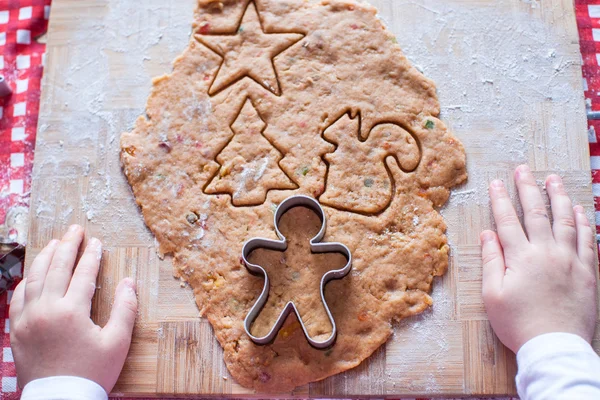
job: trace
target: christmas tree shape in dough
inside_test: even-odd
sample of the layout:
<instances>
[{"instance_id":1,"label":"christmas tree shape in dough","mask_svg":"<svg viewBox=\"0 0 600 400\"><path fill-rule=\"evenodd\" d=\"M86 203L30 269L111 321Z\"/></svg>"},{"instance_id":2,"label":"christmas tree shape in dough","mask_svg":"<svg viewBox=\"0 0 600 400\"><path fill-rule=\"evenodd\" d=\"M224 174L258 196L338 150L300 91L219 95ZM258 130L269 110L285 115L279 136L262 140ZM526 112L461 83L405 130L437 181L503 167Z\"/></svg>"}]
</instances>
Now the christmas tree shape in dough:
<instances>
[{"instance_id":1,"label":"christmas tree shape in dough","mask_svg":"<svg viewBox=\"0 0 600 400\"><path fill-rule=\"evenodd\" d=\"M233 206L253 206L263 204L266 199L267 192L272 189L281 190L296 189L297 185L280 169L279 162L283 156L263 134L267 125L261 118L251 102L248 98L231 128L234 134L231 140L221 151L216 158L221 167L210 181L204 191L208 194L231 194Z\"/></svg>"},{"instance_id":2,"label":"christmas tree shape in dough","mask_svg":"<svg viewBox=\"0 0 600 400\"><path fill-rule=\"evenodd\" d=\"M360 114L352 118L349 114L345 114L324 131L322 138L337 146L335 152L326 154L324 158L328 165L328 172L326 180L326 190L319 200L322 204L341 210L370 215L383 212L390 204L396 189L392 174L387 164L388 156L394 159L405 174L414 171L419 164L421 157L419 146L413 135L399 125L392 123L381 123L374 126L366 139L362 139ZM347 164L352 159L352 168Z\"/></svg>"}]
</instances>

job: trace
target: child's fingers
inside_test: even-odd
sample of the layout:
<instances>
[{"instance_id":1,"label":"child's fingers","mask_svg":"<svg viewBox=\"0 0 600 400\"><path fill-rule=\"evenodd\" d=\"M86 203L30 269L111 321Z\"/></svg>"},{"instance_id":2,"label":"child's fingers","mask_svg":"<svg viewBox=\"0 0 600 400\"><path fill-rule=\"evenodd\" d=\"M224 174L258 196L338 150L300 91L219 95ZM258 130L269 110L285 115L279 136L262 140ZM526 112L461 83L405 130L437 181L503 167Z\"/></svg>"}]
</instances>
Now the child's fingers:
<instances>
[{"instance_id":1,"label":"child's fingers","mask_svg":"<svg viewBox=\"0 0 600 400\"><path fill-rule=\"evenodd\" d=\"M505 275L505 262L502 248L495 233L491 231L485 231L481 233L483 273L483 283L482 292L484 299L488 299L494 295L500 293Z\"/></svg>"},{"instance_id":2,"label":"child's fingers","mask_svg":"<svg viewBox=\"0 0 600 400\"><path fill-rule=\"evenodd\" d=\"M593 270L597 267L595 255L595 238L589 221L585 213L585 209L581 206L574 206L577 234L577 251L579 259L584 263L587 268Z\"/></svg>"},{"instance_id":3,"label":"child's fingers","mask_svg":"<svg viewBox=\"0 0 600 400\"><path fill-rule=\"evenodd\" d=\"M90 239L82 256L74 272L66 294L64 298L69 298L77 304L86 307L91 308L91 302L96 290L96 283L102 252L102 246L100 241L95 238Z\"/></svg>"},{"instance_id":4,"label":"child's fingers","mask_svg":"<svg viewBox=\"0 0 600 400\"><path fill-rule=\"evenodd\" d=\"M79 247L83 239L83 227L76 225L72 225L64 236L57 248L53 257L46 277L46 281L42 292L42 296L56 298L63 297L65 294L71 279L72 272L77 256Z\"/></svg>"},{"instance_id":5,"label":"child's fingers","mask_svg":"<svg viewBox=\"0 0 600 400\"><path fill-rule=\"evenodd\" d=\"M527 233L530 242L543 241L547 241L553 238L552 231L547 212L546 207L541 194L534 177L527 165L521 165L515 172L515 180L518 190L520 200L524 213L524 223Z\"/></svg>"},{"instance_id":6,"label":"child's fingers","mask_svg":"<svg viewBox=\"0 0 600 400\"><path fill-rule=\"evenodd\" d=\"M546 185L550 199L553 217L553 232L556 241L567 245L575 250L577 246L577 234L573 208L571 200L566 192L561 178L557 175L551 175L547 178Z\"/></svg>"},{"instance_id":7,"label":"child's fingers","mask_svg":"<svg viewBox=\"0 0 600 400\"><path fill-rule=\"evenodd\" d=\"M27 284L25 288L25 302L29 302L40 297L42 292L49 267L56 250L60 242L57 240L52 240L35 258L27 274Z\"/></svg>"},{"instance_id":8,"label":"child's fingers","mask_svg":"<svg viewBox=\"0 0 600 400\"><path fill-rule=\"evenodd\" d=\"M126 278L119 283L116 290L115 299L109 320L103 330L107 341L113 346L122 346L122 351L126 353L130 343L135 320L137 315L137 300L134 281L130 278Z\"/></svg>"},{"instance_id":9,"label":"child's fingers","mask_svg":"<svg viewBox=\"0 0 600 400\"><path fill-rule=\"evenodd\" d=\"M20 317L24 309L25 301L25 292L27 277L18 284L13 293L12 298L10 304L9 315L9 319L15 323Z\"/></svg>"},{"instance_id":10,"label":"child's fingers","mask_svg":"<svg viewBox=\"0 0 600 400\"><path fill-rule=\"evenodd\" d=\"M502 247L508 250L516 248L528 242L524 232L503 182L499 180L494 180L490 185L490 196L494 218L497 226L498 234Z\"/></svg>"}]
</instances>

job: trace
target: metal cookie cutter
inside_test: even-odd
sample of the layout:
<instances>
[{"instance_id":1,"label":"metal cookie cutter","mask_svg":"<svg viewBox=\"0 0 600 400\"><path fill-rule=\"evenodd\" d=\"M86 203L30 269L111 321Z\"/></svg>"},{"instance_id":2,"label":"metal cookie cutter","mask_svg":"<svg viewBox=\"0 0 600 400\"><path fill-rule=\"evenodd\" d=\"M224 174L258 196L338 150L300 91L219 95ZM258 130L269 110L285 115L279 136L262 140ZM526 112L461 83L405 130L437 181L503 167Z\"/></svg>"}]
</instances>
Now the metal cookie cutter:
<instances>
[{"instance_id":1,"label":"metal cookie cutter","mask_svg":"<svg viewBox=\"0 0 600 400\"><path fill-rule=\"evenodd\" d=\"M274 220L275 229L280 241L261 238L251 239L244 244L242 252L242 259L247 268L252 272L262 274L265 278L263 289L258 299L246 317L244 323L244 329L253 342L263 345L271 343L275 338L289 314L293 311L296 315L306 338L310 345L318 349L323 349L332 345L336 339L337 328L325 299L324 290L327 283L334 279L341 279L351 271L352 259L350 250L344 245L340 243L320 243L326 233L326 217L323 209L317 200L306 196L299 195L288 198L279 205L275 213ZM263 248L272 250L283 251L287 250L287 240L279 230L279 221L284 214L291 209L299 206L303 206L311 209L318 215L322 223L320 231L310 242L311 252L316 253L326 253L335 252L343 254L347 258L347 263L342 269L329 271L322 277L320 288L321 299L332 327L332 334L325 341L316 341L311 338L295 304L291 301L286 304L269 333L262 337L255 337L249 330L269 298L270 283L268 274L261 266L250 263L247 258L254 249Z\"/></svg>"},{"instance_id":2,"label":"metal cookie cutter","mask_svg":"<svg viewBox=\"0 0 600 400\"><path fill-rule=\"evenodd\" d=\"M11 94L12 94L12 90L5 79L5 77L1 75L0 76L0 98L3 97L5 97Z\"/></svg>"}]
</instances>

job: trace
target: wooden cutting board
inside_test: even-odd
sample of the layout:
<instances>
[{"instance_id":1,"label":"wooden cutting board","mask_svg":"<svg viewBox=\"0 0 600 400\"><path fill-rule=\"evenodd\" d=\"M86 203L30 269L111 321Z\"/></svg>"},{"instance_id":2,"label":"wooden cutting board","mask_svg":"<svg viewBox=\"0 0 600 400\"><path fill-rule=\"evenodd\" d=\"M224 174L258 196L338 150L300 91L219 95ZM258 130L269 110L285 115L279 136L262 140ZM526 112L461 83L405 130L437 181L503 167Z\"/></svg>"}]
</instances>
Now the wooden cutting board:
<instances>
[{"instance_id":1,"label":"wooden cutting board","mask_svg":"<svg viewBox=\"0 0 600 400\"><path fill-rule=\"evenodd\" d=\"M578 38L572 1L474 0L372 0L411 61L438 84L443 119L462 141L467 149L470 179L467 185L457 188L443 211L453 252L449 272L434 283L434 307L423 315L399 322L390 341L357 369L296 389L292 395L302 396L497 395L514 394L515 357L494 337L481 300L481 267L478 237L480 230L493 226L485 187L493 177L511 182L511 170L520 163L528 162L541 180L551 171L562 174L575 201L593 210ZM171 261L157 258L153 238L146 228L119 165L119 137L143 111L153 77L170 72L170 63L187 45L195 0L55 0L52 7L32 191L28 265L49 239L59 237L70 223L79 223L106 244L98 290L92 317L101 325L107 320L116 284L124 276L134 276L138 281L140 309L131 352L114 393L119 395L192 394L258 395L239 386L229 375L222 360L222 352L207 321L199 317L191 289L171 277Z\"/></svg>"}]
</instances>

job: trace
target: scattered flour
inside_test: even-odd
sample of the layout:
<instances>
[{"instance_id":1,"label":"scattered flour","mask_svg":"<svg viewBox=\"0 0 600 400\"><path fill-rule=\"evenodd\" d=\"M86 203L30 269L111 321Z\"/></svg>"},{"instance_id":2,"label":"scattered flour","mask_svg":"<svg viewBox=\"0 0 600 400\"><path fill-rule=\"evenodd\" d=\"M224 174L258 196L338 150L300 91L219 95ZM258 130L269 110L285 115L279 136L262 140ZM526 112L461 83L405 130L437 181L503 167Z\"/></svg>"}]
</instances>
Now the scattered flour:
<instances>
[{"instance_id":1,"label":"scattered flour","mask_svg":"<svg viewBox=\"0 0 600 400\"><path fill-rule=\"evenodd\" d=\"M412 0L388 2L373 0L385 22L397 16L395 24L389 24L405 54L424 74L436 82L442 107L442 118L468 148L469 182L452 193L448 207L472 204L487 205L487 185L492 176L477 167L488 162L496 171L506 171L510 166L530 160L531 154L545 153L555 168L567 170L571 166L570 155L565 149L565 107L575 113L581 102L581 90L557 79L580 69L580 60L564 50L572 48L571 37L559 24L553 24L532 16L540 6L539 0L522 0L524 11L515 11L498 1L479 6L460 0ZM59 218L65 221L80 213L100 229L97 233L106 246L114 246L133 233L149 244L153 239L145 227L129 188L120 171L118 136L131 128L136 118L143 114L152 78L170 72L171 62L187 45L195 0L176 1L146 0L143 4L121 1L103 2L94 8L95 18L81 18L74 37L60 39L69 50L68 70L56 77L46 76L44 81L54 87L45 94L47 102L41 107L38 147L41 162L35 164L34 175L39 179L49 176L89 179L87 189L79 200L81 210L50 201L61 197L41 199L31 206L38 218ZM455 355L444 332L445 324L452 320L453 306L439 280L433 290L434 307L421 315L398 323L393 341L403 341L403 332L408 330L426 339L427 360L441 376ZM411 371L411 351L395 368L386 372L390 379ZM433 392L440 387L435 374L422 377L426 382L415 383L415 388L426 387ZM189 115L204 115L211 105L199 103L189 105ZM64 132L64 143L51 143L49 132ZM533 130L547 139L535 143L524 133ZM63 120L54 118L60 106L71 113ZM413 12L410 19L395 14L405 9ZM158 296L158 282L151 282L151 293ZM183 291L193 305L194 301L189 289ZM163 328L158 328L156 336L163 337ZM208 200L203 209L209 209Z\"/></svg>"},{"instance_id":2,"label":"scattered flour","mask_svg":"<svg viewBox=\"0 0 600 400\"><path fill-rule=\"evenodd\" d=\"M538 0L522 0L525 6L522 11L511 10L500 2L477 6L457 0L414 0L390 3L372 0L384 21L390 21L398 10L410 10L414 17L409 20L398 17L395 24L389 24L406 56L438 85L443 119L468 148L469 182L452 195L449 208L459 204L487 204L487 184L492 177L478 167L483 161L505 172L507 156L514 165L529 160L533 152L547 153L555 166L566 170L571 166L564 144L565 122L563 108L580 104L581 90L557 79L579 68L580 60L564 51L572 47L570 35L558 24L543 23L535 14ZM98 18L79 20L75 36L65 39L69 48L69 67L54 90L47 92L48 104L42 106L40 132L66 132L64 143L38 143L42 157L33 174L61 176L90 176L88 193L81 200L81 211L91 221L102 225L103 240L115 234L115 226L125 225L147 239L148 234L122 176L118 157L120 132L130 129L138 116L143 114L152 78L171 71L171 62L188 45L194 0L171 2L148 0L143 8L131 2L107 2L97 8ZM58 104L66 107L76 117L65 121L48 118L51 109L55 111ZM198 102L189 106L189 115L205 115L212 105ZM525 133L533 129L545 132L548 140L534 144ZM75 153L66 161L62 152L75 148L91 149L81 155ZM111 208L115 198L129 199L127 207ZM531 105L544 102L548 104L544 110ZM58 216L69 217L69 213L59 209ZM542 112L547 122L543 125L539 123ZM259 169L251 179L261 175Z\"/></svg>"},{"instance_id":3,"label":"scattered flour","mask_svg":"<svg viewBox=\"0 0 600 400\"><path fill-rule=\"evenodd\" d=\"M441 117L466 146L469 177L468 184L453 193L448 208L461 204L488 205L487 190L488 182L496 177L488 171L504 172L519 164L528 162L538 170L553 169L558 171L578 168L573 154L568 152L567 135L580 133L577 129L584 124L572 124L573 114L585 122L584 109L580 109L582 94L579 79L574 86L559 78L580 73L581 57L566 50L572 49L572 34L560 23L543 22L539 14L539 0L521 0L525 6L520 10L515 10L504 2L492 2L483 6L476 6L471 2L439 0L425 1L411 1L393 2L393 8L382 1L372 1L380 9L380 17L397 36L398 41L406 56L428 77L436 83L442 109ZM399 18L395 24L390 23L402 4L402 10L410 10L413 22ZM528 132L534 132L538 140L534 141ZM487 171L479 168L484 163L488 165ZM565 118L565 109L569 109L569 118ZM564 13L560 9L556 9L555 14Z\"/></svg>"},{"instance_id":4,"label":"scattered flour","mask_svg":"<svg viewBox=\"0 0 600 400\"><path fill-rule=\"evenodd\" d=\"M34 179L41 180L49 176L72 180L74 185L85 184L77 210L68 204L60 202L61 194L56 193L31 205L37 217L52 220L58 225L84 221L72 221L75 215L88 220L99 229L94 232L106 247L113 246L135 234L144 242L152 242L151 236L144 224L130 189L121 173L119 157L119 137L122 132L131 129L136 118L143 114L153 77L170 72L172 62L188 44L195 0L172 2L147 0L141 8L138 3L118 1L105 2L95 8L96 18L83 18L76 20L77 26L72 37L64 38L69 49L68 69L55 76L45 75L45 83L54 89L45 92L46 102L41 107L36 159L40 160L34 167ZM189 112L202 114L211 104L190 104ZM61 109L68 111L69 118L60 119L54 118ZM60 141L52 141L51 131L63 133ZM80 182L80 177L87 177L86 181Z\"/></svg>"}]
</instances>

